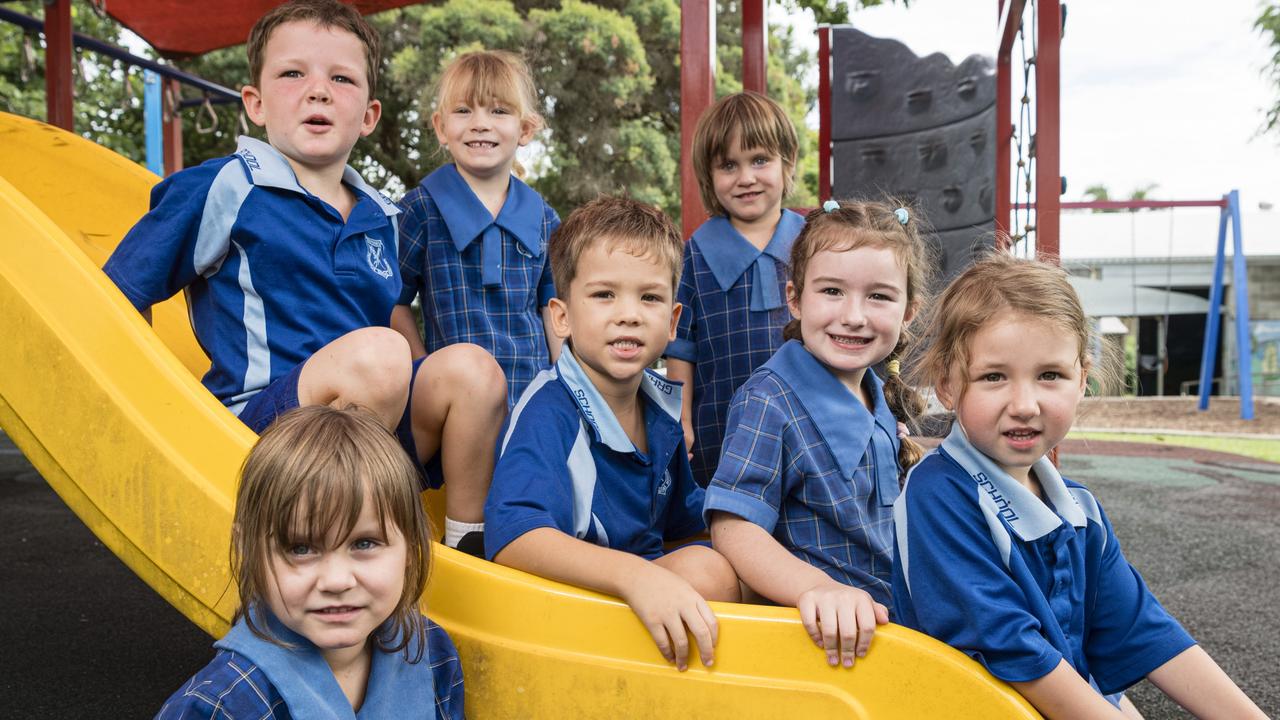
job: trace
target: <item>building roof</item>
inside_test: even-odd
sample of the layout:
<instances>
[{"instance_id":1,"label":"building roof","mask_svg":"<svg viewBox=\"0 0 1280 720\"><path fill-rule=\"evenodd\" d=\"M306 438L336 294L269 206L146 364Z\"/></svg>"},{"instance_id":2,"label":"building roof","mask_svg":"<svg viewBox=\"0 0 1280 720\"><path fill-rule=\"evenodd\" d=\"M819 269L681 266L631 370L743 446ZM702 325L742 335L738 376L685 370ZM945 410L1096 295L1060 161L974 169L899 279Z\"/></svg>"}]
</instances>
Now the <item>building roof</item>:
<instances>
[{"instance_id":1,"label":"building roof","mask_svg":"<svg viewBox=\"0 0 1280 720\"><path fill-rule=\"evenodd\" d=\"M1171 210L1101 213L1082 211L1064 211L1061 215L1061 255L1064 262L1088 260L1158 260L1186 258L1212 258L1216 253L1220 213L1216 208L1181 208ZM1280 211L1246 210L1242 212L1241 225L1243 248L1247 258L1280 256ZM1231 231L1229 226L1225 254L1233 255Z\"/></svg>"}]
</instances>

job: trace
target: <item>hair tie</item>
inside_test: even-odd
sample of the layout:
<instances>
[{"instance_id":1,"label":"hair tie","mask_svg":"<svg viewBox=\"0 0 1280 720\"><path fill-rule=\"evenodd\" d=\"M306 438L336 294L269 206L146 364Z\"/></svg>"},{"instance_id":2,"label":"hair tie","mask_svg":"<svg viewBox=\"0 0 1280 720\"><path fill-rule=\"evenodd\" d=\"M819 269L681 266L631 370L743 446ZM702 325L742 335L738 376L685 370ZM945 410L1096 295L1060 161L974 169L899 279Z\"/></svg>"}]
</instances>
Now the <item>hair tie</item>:
<instances>
[{"instance_id":1,"label":"hair tie","mask_svg":"<svg viewBox=\"0 0 1280 720\"><path fill-rule=\"evenodd\" d=\"M900 361L897 359L893 359L886 362L886 371L890 377L895 377L900 375Z\"/></svg>"},{"instance_id":2,"label":"hair tie","mask_svg":"<svg viewBox=\"0 0 1280 720\"><path fill-rule=\"evenodd\" d=\"M900 224L906 226L909 221L909 213L907 209L903 207L898 207L894 212L894 214Z\"/></svg>"},{"instance_id":3,"label":"hair tie","mask_svg":"<svg viewBox=\"0 0 1280 720\"><path fill-rule=\"evenodd\" d=\"M829 199L823 203L822 208L825 212L829 213L833 212L837 210L841 207L839 202L833 199Z\"/></svg>"}]
</instances>

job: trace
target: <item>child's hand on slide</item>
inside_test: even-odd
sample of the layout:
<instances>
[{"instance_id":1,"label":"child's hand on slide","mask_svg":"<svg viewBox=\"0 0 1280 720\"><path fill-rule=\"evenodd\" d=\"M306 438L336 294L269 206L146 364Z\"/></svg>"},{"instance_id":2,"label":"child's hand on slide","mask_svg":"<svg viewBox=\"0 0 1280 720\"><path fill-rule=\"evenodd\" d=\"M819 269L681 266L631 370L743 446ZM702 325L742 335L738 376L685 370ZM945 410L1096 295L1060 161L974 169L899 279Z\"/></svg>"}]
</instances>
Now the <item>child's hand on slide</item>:
<instances>
[{"instance_id":1,"label":"child's hand on slide","mask_svg":"<svg viewBox=\"0 0 1280 720\"><path fill-rule=\"evenodd\" d=\"M711 666L714 659L714 647L718 639L718 625L717 620L704 599L687 581L671 571L652 563L645 563L644 569L636 575L624 593L623 598L639 618L649 632L666 660L675 664L680 671L687 670L689 650L688 634L692 632L703 666Z\"/></svg>"},{"instance_id":2,"label":"child's hand on slide","mask_svg":"<svg viewBox=\"0 0 1280 720\"><path fill-rule=\"evenodd\" d=\"M885 606L873 600L867 592L833 581L828 581L806 591L799 596L797 603L803 626L817 645L825 649L829 665L842 664L846 667L853 667L855 657L865 657L877 625L888 623L888 612Z\"/></svg>"}]
</instances>

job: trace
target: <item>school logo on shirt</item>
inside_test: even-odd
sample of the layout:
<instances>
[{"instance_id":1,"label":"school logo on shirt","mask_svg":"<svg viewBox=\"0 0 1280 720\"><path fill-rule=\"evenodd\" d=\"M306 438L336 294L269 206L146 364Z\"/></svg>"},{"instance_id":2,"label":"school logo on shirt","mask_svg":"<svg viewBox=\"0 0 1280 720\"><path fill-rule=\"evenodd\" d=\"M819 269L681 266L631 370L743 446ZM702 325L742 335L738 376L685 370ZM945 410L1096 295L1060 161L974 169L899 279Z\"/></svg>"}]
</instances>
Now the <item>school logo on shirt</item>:
<instances>
[{"instance_id":1,"label":"school logo on shirt","mask_svg":"<svg viewBox=\"0 0 1280 720\"><path fill-rule=\"evenodd\" d=\"M1009 522L1016 521L1019 517L1016 511L1012 508L1011 503L999 491L995 484L983 473L980 472L973 476L979 487L989 495L996 505L999 515Z\"/></svg>"},{"instance_id":2,"label":"school logo on shirt","mask_svg":"<svg viewBox=\"0 0 1280 720\"><path fill-rule=\"evenodd\" d=\"M378 275L384 278L388 279L392 277L393 271L389 262L384 255L384 246L381 240L366 234L365 237L367 248L366 259L371 269Z\"/></svg>"},{"instance_id":3,"label":"school logo on shirt","mask_svg":"<svg viewBox=\"0 0 1280 720\"><path fill-rule=\"evenodd\" d=\"M673 483L673 478L668 470L664 475L660 484L657 490L657 494L661 496L667 495Z\"/></svg>"}]
</instances>

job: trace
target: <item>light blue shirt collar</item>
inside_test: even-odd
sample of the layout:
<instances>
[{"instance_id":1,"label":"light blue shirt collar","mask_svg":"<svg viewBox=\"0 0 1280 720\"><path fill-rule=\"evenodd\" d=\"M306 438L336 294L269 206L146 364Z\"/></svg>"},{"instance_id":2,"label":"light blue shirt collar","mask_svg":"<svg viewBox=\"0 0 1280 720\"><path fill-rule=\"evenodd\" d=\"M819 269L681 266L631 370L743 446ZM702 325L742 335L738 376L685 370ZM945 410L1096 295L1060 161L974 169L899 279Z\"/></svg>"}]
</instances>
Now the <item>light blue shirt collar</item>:
<instances>
[{"instance_id":1,"label":"light blue shirt collar","mask_svg":"<svg viewBox=\"0 0 1280 720\"><path fill-rule=\"evenodd\" d=\"M269 144L248 136L238 136L236 153L248 168L251 182L256 186L277 188L309 196L309 192L301 186L293 169L286 158L275 148ZM356 170L348 165L344 168L342 182L372 199L386 216L394 216L400 211L391 200L368 184Z\"/></svg>"},{"instance_id":2,"label":"light blue shirt collar","mask_svg":"<svg viewBox=\"0 0 1280 720\"><path fill-rule=\"evenodd\" d=\"M365 698L359 713L355 713L327 663L314 644L286 627L269 611L255 614L260 627L264 626L277 638L295 647L290 649L273 644L255 635L241 618L213 647L232 651L244 657L260 668L283 698L292 717L322 720L349 720L382 718L435 717L435 691L430 659L424 654L420 662L409 665L401 652L385 653L374 647ZM411 643L410 654L416 654L418 642L415 638Z\"/></svg>"},{"instance_id":3,"label":"light blue shirt collar","mask_svg":"<svg viewBox=\"0 0 1280 720\"><path fill-rule=\"evenodd\" d=\"M444 220L457 251L461 252L479 238L482 243L482 276L485 287L501 286L501 230L505 231L516 239L521 252L531 257L540 257L543 252L542 233L544 212L542 198L524 183L514 176L510 177L506 201L495 219L456 169L455 164L447 164L434 171L423 180L422 184L431 195Z\"/></svg>"},{"instance_id":4,"label":"light blue shirt collar","mask_svg":"<svg viewBox=\"0 0 1280 720\"><path fill-rule=\"evenodd\" d=\"M637 450L602 396L574 357L570 347L566 345L560 354L556 367L558 374L577 402L581 414L594 431L598 439L612 450L623 453L633 453ZM680 423L681 403L681 385L667 380L656 372L646 369L640 387L642 394L677 423Z\"/></svg>"},{"instance_id":5,"label":"light blue shirt collar","mask_svg":"<svg viewBox=\"0 0 1280 720\"><path fill-rule=\"evenodd\" d=\"M750 267L754 272L750 311L775 309L786 305L777 287L777 262L787 263L794 240L804 226L804 219L798 214L784 209L770 241L763 250L758 249L737 230L726 216L712 217L701 225L693 235L717 283L723 292L728 292Z\"/></svg>"},{"instance_id":6,"label":"light blue shirt collar","mask_svg":"<svg viewBox=\"0 0 1280 720\"><path fill-rule=\"evenodd\" d=\"M956 421L941 448L971 476L981 489L990 495L1001 515L1024 542L1039 539L1061 526L1063 520L1078 528L1086 527L1086 514L1067 487L1060 474L1047 457L1042 457L1033 464L1032 468L1044 494L1052 504L1053 509L971 444L960 423Z\"/></svg>"},{"instance_id":7,"label":"light blue shirt collar","mask_svg":"<svg viewBox=\"0 0 1280 720\"><path fill-rule=\"evenodd\" d=\"M884 398L882 381L868 368L862 386L867 389L872 401L873 411L868 411L846 386L838 379L797 340L789 340L764 365L785 380L809 415L835 459L844 478L852 480L877 429L887 435L895 456L893 463L877 463L877 473L892 474L892 485L897 486L898 472L896 458L898 450L897 423Z\"/></svg>"}]
</instances>

